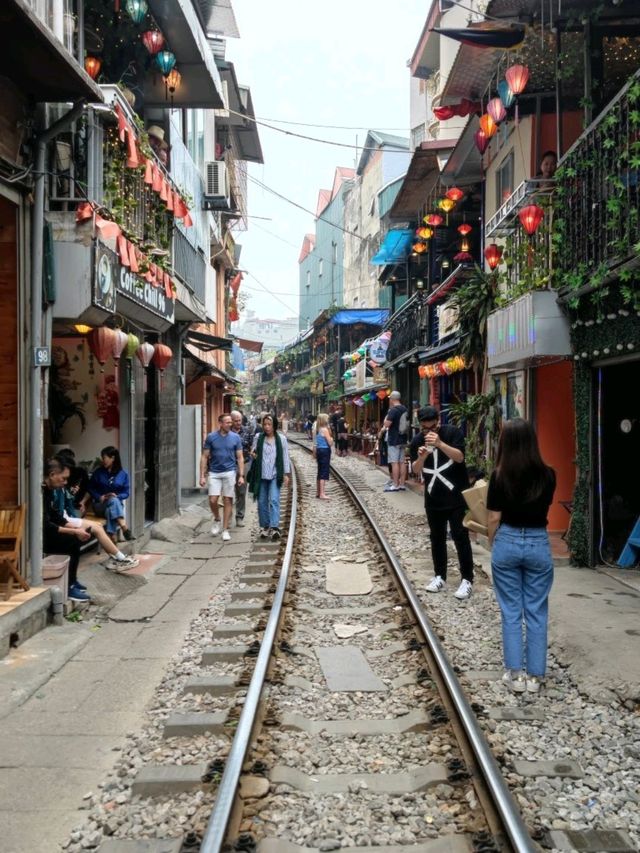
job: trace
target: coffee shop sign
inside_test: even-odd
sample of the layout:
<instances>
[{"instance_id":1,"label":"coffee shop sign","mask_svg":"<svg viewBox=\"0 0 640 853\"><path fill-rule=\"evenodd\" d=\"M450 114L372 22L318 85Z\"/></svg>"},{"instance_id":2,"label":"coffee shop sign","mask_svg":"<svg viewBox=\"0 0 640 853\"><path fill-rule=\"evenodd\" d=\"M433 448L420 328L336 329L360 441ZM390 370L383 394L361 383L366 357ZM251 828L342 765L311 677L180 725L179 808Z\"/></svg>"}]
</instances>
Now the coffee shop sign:
<instances>
[{"instance_id":1,"label":"coffee shop sign","mask_svg":"<svg viewBox=\"0 0 640 853\"><path fill-rule=\"evenodd\" d=\"M120 264L117 255L107 247L97 244L96 249L96 269L94 303L113 313L116 309L116 298L118 293L122 294L140 306L170 322L173 322L175 302L174 298L167 298L164 288L154 286Z\"/></svg>"}]
</instances>

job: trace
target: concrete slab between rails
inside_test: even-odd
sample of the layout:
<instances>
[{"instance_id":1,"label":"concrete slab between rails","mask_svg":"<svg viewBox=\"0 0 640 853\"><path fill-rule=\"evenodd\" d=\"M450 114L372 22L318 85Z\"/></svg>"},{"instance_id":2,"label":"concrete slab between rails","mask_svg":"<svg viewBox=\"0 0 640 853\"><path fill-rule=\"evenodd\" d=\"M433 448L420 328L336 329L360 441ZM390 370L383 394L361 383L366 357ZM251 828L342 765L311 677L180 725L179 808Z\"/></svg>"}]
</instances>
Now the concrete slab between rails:
<instances>
[{"instance_id":1,"label":"concrete slab between rails","mask_svg":"<svg viewBox=\"0 0 640 853\"><path fill-rule=\"evenodd\" d=\"M403 716L391 719L324 720L312 720L296 713L283 713L280 718L281 729L300 730L312 735L317 735L322 732L332 735L343 735L376 736L390 734L402 734L408 732L423 731L430 727L428 715L421 711L413 711Z\"/></svg>"},{"instance_id":2,"label":"concrete slab between rails","mask_svg":"<svg viewBox=\"0 0 640 853\"><path fill-rule=\"evenodd\" d=\"M570 760L563 760L551 761L547 760L533 761L515 760L513 763L515 772L522 776L529 777L547 776L548 777L561 777L578 779L584 777L584 772L578 763Z\"/></svg>"},{"instance_id":3,"label":"concrete slab between rails","mask_svg":"<svg viewBox=\"0 0 640 853\"><path fill-rule=\"evenodd\" d=\"M361 649L356 646L340 645L342 646L318 647L314 648L329 690L333 692L380 692L388 690L381 679L377 676L368 663Z\"/></svg>"},{"instance_id":4,"label":"concrete slab between rails","mask_svg":"<svg viewBox=\"0 0 640 853\"><path fill-rule=\"evenodd\" d=\"M421 843L405 845L393 845L357 847L349 847L349 853L470 853L473 849L471 836L457 835L444 836ZM321 853L321 849L316 847L312 848L299 845L293 842L278 838L264 838L259 841L257 848L257 853Z\"/></svg>"},{"instance_id":5,"label":"concrete slab between rails","mask_svg":"<svg viewBox=\"0 0 640 853\"><path fill-rule=\"evenodd\" d=\"M200 664L203 666L214 665L221 662L237 662L242 660L247 651L247 645L221 646L213 646L204 648L202 654Z\"/></svg>"},{"instance_id":6,"label":"concrete slab between rails","mask_svg":"<svg viewBox=\"0 0 640 853\"><path fill-rule=\"evenodd\" d=\"M601 830L593 829L591 830L553 830L548 833L550 845L553 849L564 851L581 851L581 853L633 853L636 849L629 835L623 830Z\"/></svg>"},{"instance_id":7,"label":"concrete slab between rails","mask_svg":"<svg viewBox=\"0 0 640 853\"><path fill-rule=\"evenodd\" d=\"M373 584L369 570L365 564L337 561L328 564L326 568L326 592L336 595L368 595L373 590Z\"/></svg>"},{"instance_id":8,"label":"concrete slab between rails","mask_svg":"<svg viewBox=\"0 0 640 853\"><path fill-rule=\"evenodd\" d=\"M487 711L489 717L496 720L513 721L542 721L546 719L545 713L541 710L537 708L497 707L499 708L492 708Z\"/></svg>"},{"instance_id":9,"label":"concrete slab between rails","mask_svg":"<svg viewBox=\"0 0 640 853\"><path fill-rule=\"evenodd\" d=\"M227 711L207 712L173 713L166 720L163 731L163 738L180 737L192 737L209 732L217 734L226 732L224 726L227 720Z\"/></svg>"},{"instance_id":10,"label":"concrete slab between rails","mask_svg":"<svg viewBox=\"0 0 640 853\"><path fill-rule=\"evenodd\" d=\"M294 768L283 765L275 765L268 776L273 784L286 784L297 790L316 794L353 793L358 787L370 793L375 793L399 796L424 790L437 785L447 783L448 771L445 766L433 763L410 772L395 774L357 774L321 774L310 776Z\"/></svg>"},{"instance_id":11,"label":"concrete slab between rails","mask_svg":"<svg viewBox=\"0 0 640 853\"><path fill-rule=\"evenodd\" d=\"M182 850L183 842L182 838L159 840L130 840L110 839L104 842L98 849L98 853L178 853Z\"/></svg>"},{"instance_id":12,"label":"concrete slab between rails","mask_svg":"<svg viewBox=\"0 0 640 853\"><path fill-rule=\"evenodd\" d=\"M202 763L194 765L149 765L141 768L132 784L131 792L133 796L149 797L168 796L209 787L211 783L202 782L202 778L208 770L207 764Z\"/></svg>"},{"instance_id":13,"label":"concrete slab between rails","mask_svg":"<svg viewBox=\"0 0 640 853\"><path fill-rule=\"evenodd\" d=\"M374 650L367 653L367 658L372 659L384 658L396 653L408 651L406 642L398 642L392 643L379 650Z\"/></svg>"},{"instance_id":14,"label":"concrete slab between rails","mask_svg":"<svg viewBox=\"0 0 640 853\"><path fill-rule=\"evenodd\" d=\"M226 607L224 613L225 617L231 617L256 616L264 612L264 605L260 603L253 604L247 603L241 604L231 604Z\"/></svg>"},{"instance_id":15,"label":"concrete slab between rails","mask_svg":"<svg viewBox=\"0 0 640 853\"><path fill-rule=\"evenodd\" d=\"M219 695L226 695L234 692L237 688L237 684L236 679L230 676L221 676L215 677L205 676L207 677L192 678L186 681L183 688L183 694L209 694L214 696Z\"/></svg>"},{"instance_id":16,"label":"concrete slab between rails","mask_svg":"<svg viewBox=\"0 0 640 853\"><path fill-rule=\"evenodd\" d=\"M397 689L418 684L418 675L417 673L414 675L410 674L406 674L398 677L393 680L392 683L393 688Z\"/></svg>"},{"instance_id":17,"label":"concrete slab between rails","mask_svg":"<svg viewBox=\"0 0 640 853\"><path fill-rule=\"evenodd\" d=\"M278 565L278 561L274 558L274 559L256 561L252 561L246 564L241 571L241 576L254 573L267 573L271 574Z\"/></svg>"},{"instance_id":18,"label":"concrete slab between rails","mask_svg":"<svg viewBox=\"0 0 640 853\"><path fill-rule=\"evenodd\" d=\"M253 599L259 599L263 601L268 592L269 586L253 586L249 589L236 590L231 593L230 597L232 601L245 601Z\"/></svg>"},{"instance_id":19,"label":"concrete slab between rails","mask_svg":"<svg viewBox=\"0 0 640 853\"><path fill-rule=\"evenodd\" d=\"M299 676L287 675L284 679L284 686L290 687L307 692L320 689L321 690L325 690L326 686L317 685L306 679Z\"/></svg>"},{"instance_id":20,"label":"concrete slab between rails","mask_svg":"<svg viewBox=\"0 0 640 853\"><path fill-rule=\"evenodd\" d=\"M273 580L272 574L263 572L256 573L242 574L239 580L240 583L249 586L263 586L268 587Z\"/></svg>"},{"instance_id":21,"label":"concrete slab between rails","mask_svg":"<svg viewBox=\"0 0 640 853\"><path fill-rule=\"evenodd\" d=\"M333 608L321 608L310 605L301 604L297 606L299 610L315 615L323 616L328 615L350 616L361 615L365 616L369 615L373 615L383 610L388 609L394 605L386 604L380 604L373 607Z\"/></svg>"},{"instance_id":22,"label":"concrete slab between rails","mask_svg":"<svg viewBox=\"0 0 640 853\"><path fill-rule=\"evenodd\" d=\"M228 638L255 633L256 627L254 623L246 622L238 622L236 623L220 623L212 632L212 639L217 637L224 638Z\"/></svg>"}]
</instances>

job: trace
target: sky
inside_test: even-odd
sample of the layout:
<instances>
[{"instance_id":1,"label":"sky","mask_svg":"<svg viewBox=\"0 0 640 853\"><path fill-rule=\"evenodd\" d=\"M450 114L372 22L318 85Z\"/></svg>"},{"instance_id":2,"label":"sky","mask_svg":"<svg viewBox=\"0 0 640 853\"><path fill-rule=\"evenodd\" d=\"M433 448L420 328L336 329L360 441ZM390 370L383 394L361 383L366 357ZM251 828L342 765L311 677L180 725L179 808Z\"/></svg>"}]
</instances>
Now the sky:
<instances>
[{"instance_id":1,"label":"sky","mask_svg":"<svg viewBox=\"0 0 640 853\"><path fill-rule=\"evenodd\" d=\"M227 59L234 62L239 83L250 85L256 116L287 130L355 147L338 147L293 137L260 126L259 130L265 165L249 164L249 231L235 235L242 248L240 267L248 272L241 288L251 297L246 307L262 318L284 318L298 315L298 258L304 235L314 230L314 218L254 184L252 178L314 212L319 189L331 187L336 166L355 167L357 144L363 145L367 128L382 130L408 137L409 113L409 72L407 64L415 49L431 4L430 0L405 0L393 5L384 0L273 0L269 4L252 0L232 0L241 38L227 41ZM344 126L351 130L296 126L282 121Z\"/></svg>"}]
</instances>

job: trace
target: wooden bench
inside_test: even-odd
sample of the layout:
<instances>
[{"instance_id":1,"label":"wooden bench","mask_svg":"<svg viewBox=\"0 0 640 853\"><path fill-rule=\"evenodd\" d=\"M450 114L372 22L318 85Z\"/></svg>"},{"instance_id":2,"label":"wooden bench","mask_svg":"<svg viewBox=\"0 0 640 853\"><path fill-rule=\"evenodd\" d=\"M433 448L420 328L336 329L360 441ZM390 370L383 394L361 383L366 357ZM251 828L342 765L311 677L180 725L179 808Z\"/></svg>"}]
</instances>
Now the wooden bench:
<instances>
[{"instance_id":1,"label":"wooden bench","mask_svg":"<svg viewBox=\"0 0 640 853\"><path fill-rule=\"evenodd\" d=\"M12 505L0 504L0 583L6 583L5 597L9 599L13 593L14 587L27 591L30 587L20 573L19 566L20 552L24 529L25 509L24 504L18 506Z\"/></svg>"}]
</instances>

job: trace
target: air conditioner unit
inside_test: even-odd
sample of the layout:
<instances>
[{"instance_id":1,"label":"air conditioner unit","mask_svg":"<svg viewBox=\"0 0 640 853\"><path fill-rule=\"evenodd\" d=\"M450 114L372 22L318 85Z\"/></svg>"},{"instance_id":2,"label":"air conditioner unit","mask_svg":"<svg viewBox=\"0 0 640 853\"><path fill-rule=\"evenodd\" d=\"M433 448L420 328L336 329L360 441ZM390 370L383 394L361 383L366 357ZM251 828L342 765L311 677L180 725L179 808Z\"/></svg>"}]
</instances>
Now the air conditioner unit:
<instances>
[{"instance_id":1,"label":"air conditioner unit","mask_svg":"<svg viewBox=\"0 0 640 853\"><path fill-rule=\"evenodd\" d=\"M210 161L205 163L205 169L206 181L204 197L204 208L208 210L221 210L230 209L230 192L227 168L225 161Z\"/></svg>"}]
</instances>

